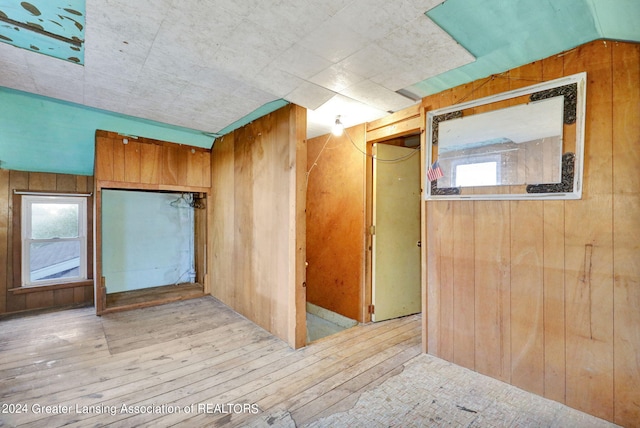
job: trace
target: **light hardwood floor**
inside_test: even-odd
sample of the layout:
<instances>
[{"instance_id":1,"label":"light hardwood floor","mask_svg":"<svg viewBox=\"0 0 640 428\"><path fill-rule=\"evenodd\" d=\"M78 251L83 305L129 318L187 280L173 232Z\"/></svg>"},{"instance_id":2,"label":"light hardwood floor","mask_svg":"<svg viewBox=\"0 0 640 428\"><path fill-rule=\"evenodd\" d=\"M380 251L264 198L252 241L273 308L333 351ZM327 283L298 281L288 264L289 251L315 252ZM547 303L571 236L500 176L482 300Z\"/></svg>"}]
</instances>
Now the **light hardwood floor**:
<instances>
[{"instance_id":1,"label":"light hardwood floor","mask_svg":"<svg viewBox=\"0 0 640 428\"><path fill-rule=\"evenodd\" d=\"M278 425L286 419L300 426L342 410L345 403L354 403L363 391L373 388L401 371L404 364L420 354L420 316L414 316L353 328L313 343L305 348L296 351L210 296L158 306L96 317L92 307L0 320L0 402L7 412L0 411L0 426L53 427L62 425L76 427L109 425L118 426L213 426Z\"/></svg>"}]
</instances>

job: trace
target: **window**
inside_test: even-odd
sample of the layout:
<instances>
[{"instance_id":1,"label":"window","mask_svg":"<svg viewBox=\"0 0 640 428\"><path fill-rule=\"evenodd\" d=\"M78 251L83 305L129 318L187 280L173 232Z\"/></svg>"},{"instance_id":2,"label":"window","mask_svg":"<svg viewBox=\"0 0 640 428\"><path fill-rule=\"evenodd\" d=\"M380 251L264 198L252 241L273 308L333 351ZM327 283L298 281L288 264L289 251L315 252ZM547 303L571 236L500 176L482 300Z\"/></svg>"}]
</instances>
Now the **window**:
<instances>
[{"instance_id":1,"label":"window","mask_svg":"<svg viewBox=\"0 0 640 428\"><path fill-rule=\"evenodd\" d=\"M460 164L456 166L455 187L475 186L492 186L498 184L497 175L497 162L484 162L478 163Z\"/></svg>"},{"instance_id":2,"label":"window","mask_svg":"<svg viewBox=\"0 0 640 428\"><path fill-rule=\"evenodd\" d=\"M30 195L23 195L22 200L22 286L35 286L74 282L87 279L87 226L86 215L87 205L85 197Z\"/></svg>"}]
</instances>

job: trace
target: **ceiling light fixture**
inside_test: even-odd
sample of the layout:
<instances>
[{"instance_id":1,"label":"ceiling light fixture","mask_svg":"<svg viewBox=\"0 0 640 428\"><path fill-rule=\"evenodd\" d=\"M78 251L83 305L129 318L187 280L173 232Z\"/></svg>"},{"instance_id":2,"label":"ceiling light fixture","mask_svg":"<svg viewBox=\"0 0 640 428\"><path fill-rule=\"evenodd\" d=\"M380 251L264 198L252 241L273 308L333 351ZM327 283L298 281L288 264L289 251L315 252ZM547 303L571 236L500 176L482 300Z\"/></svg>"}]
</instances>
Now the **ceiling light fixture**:
<instances>
[{"instance_id":1,"label":"ceiling light fixture","mask_svg":"<svg viewBox=\"0 0 640 428\"><path fill-rule=\"evenodd\" d=\"M342 136L344 130L344 126L340 120L340 115L338 115L335 120L335 122L332 128L332 132L334 136L338 137Z\"/></svg>"}]
</instances>

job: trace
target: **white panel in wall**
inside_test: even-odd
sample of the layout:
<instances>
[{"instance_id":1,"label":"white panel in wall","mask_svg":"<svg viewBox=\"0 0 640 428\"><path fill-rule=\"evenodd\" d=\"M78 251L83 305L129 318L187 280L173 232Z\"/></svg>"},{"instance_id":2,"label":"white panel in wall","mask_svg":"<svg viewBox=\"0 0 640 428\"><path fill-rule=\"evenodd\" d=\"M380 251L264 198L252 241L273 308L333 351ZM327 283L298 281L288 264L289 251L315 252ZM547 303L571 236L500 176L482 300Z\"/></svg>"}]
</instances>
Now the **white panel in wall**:
<instances>
[{"instance_id":1,"label":"white panel in wall","mask_svg":"<svg viewBox=\"0 0 640 428\"><path fill-rule=\"evenodd\" d=\"M102 257L103 275L106 280L107 294L192 281L189 273L194 272L194 213L192 208L178 208L170 205L182 195L174 193L164 193L114 190L102 190Z\"/></svg>"}]
</instances>

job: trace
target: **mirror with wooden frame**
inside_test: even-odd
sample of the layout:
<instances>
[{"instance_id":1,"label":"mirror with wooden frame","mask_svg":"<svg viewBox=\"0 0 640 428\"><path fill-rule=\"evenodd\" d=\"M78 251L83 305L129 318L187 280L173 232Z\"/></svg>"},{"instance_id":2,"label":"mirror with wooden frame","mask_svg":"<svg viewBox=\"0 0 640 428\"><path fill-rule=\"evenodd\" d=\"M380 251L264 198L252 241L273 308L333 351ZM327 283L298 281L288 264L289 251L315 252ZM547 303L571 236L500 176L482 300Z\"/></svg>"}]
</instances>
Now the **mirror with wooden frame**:
<instances>
[{"instance_id":1,"label":"mirror with wooden frame","mask_svg":"<svg viewBox=\"0 0 640 428\"><path fill-rule=\"evenodd\" d=\"M426 161L427 181L426 199L581 199L582 185L586 72L428 112L427 118L428 140Z\"/></svg>"}]
</instances>

